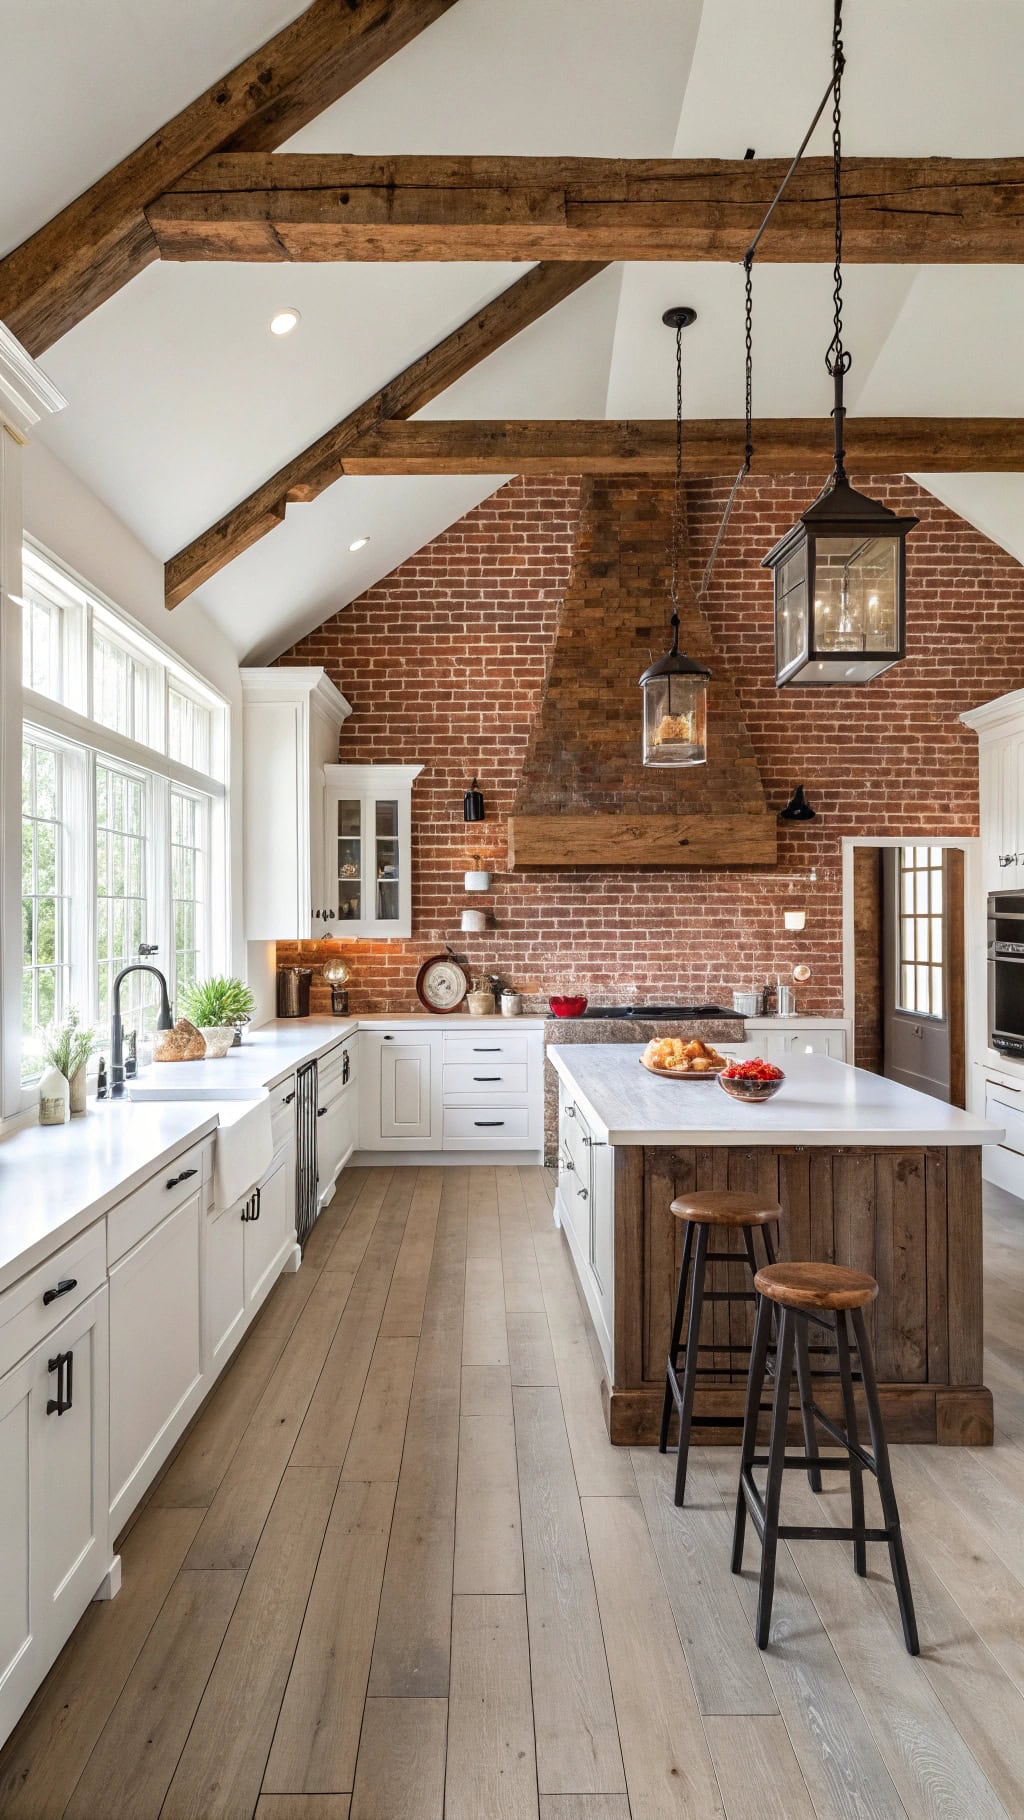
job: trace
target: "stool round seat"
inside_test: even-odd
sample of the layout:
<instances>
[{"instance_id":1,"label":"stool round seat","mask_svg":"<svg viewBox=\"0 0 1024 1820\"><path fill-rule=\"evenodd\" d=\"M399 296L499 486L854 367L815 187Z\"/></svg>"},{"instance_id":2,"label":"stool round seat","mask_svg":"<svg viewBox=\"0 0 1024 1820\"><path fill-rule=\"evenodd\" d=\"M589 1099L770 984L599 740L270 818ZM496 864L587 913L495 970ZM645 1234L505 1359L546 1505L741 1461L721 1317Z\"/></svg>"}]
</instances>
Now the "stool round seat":
<instances>
[{"instance_id":1,"label":"stool round seat","mask_svg":"<svg viewBox=\"0 0 1024 1820\"><path fill-rule=\"evenodd\" d=\"M681 1221L732 1228L755 1227L779 1222L782 1210L779 1203L756 1193L725 1190L706 1190L680 1195L671 1202L670 1212Z\"/></svg>"},{"instance_id":2,"label":"stool round seat","mask_svg":"<svg viewBox=\"0 0 1024 1820\"><path fill-rule=\"evenodd\" d=\"M762 1268L755 1275L755 1288L760 1294L777 1303L796 1310L858 1310L875 1299L879 1291L878 1283L871 1275L827 1262L779 1262Z\"/></svg>"}]
</instances>

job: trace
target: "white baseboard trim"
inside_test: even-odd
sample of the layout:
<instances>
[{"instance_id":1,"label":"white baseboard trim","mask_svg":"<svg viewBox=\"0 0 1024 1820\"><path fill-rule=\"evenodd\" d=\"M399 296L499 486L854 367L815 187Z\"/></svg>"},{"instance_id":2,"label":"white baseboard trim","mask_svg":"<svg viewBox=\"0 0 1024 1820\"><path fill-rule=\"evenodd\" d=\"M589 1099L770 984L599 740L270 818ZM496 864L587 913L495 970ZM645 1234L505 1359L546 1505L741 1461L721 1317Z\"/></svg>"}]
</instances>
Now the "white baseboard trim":
<instances>
[{"instance_id":1,"label":"white baseboard trim","mask_svg":"<svg viewBox=\"0 0 1024 1820\"><path fill-rule=\"evenodd\" d=\"M356 1150L349 1159L350 1166L370 1167L485 1166L538 1166L543 1164L542 1150L490 1150L483 1147L473 1150L443 1151L439 1150L390 1152L383 1150Z\"/></svg>"}]
</instances>

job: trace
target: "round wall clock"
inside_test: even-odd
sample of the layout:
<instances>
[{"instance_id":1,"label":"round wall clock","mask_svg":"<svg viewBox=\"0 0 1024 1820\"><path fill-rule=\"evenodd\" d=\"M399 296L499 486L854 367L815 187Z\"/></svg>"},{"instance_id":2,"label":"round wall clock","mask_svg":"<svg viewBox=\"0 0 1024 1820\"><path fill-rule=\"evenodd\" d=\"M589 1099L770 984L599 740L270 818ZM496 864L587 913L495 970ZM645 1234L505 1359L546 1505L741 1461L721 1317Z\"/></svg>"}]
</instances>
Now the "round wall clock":
<instances>
[{"instance_id":1,"label":"round wall clock","mask_svg":"<svg viewBox=\"0 0 1024 1820\"><path fill-rule=\"evenodd\" d=\"M422 965L417 976L416 989L418 997L427 1010L434 1013L444 1013L454 1011L466 999L468 983L461 966L447 954L431 956Z\"/></svg>"}]
</instances>

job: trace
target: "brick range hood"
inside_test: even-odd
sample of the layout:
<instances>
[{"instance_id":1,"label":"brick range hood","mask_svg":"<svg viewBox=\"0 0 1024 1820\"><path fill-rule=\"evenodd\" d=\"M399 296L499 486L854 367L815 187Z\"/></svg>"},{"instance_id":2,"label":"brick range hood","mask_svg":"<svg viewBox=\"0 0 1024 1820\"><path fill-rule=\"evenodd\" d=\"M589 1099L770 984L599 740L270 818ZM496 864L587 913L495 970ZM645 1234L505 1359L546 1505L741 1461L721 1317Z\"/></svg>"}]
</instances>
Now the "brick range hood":
<instances>
[{"instance_id":1,"label":"brick range hood","mask_svg":"<svg viewBox=\"0 0 1024 1820\"><path fill-rule=\"evenodd\" d=\"M661 480L584 478L573 567L561 608L538 717L532 732L509 826L509 869L742 867L773 865L777 856L776 818L768 809L752 747L732 684L693 596L680 598L680 647L713 670L709 692L707 764L683 771L643 767L641 744L642 698L637 682L642 671L669 646L672 487Z\"/></svg>"}]
</instances>

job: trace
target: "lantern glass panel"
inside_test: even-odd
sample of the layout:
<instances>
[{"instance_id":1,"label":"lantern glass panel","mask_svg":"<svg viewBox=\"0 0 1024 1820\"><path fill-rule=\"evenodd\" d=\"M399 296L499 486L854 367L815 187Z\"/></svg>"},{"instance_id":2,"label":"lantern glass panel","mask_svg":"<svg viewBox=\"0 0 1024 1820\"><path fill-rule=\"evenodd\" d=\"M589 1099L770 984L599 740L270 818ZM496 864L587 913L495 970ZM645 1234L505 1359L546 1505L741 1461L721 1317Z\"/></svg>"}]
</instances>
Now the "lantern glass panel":
<instances>
[{"instance_id":1,"label":"lantern glass panel","mask_svg":"<svg viewBox=\"0 0 1024 1820\"><path fill-rule=\"evenodd\" d=\"M781 673L807 655L806 572L807 556L806 545L802 544L776 571L776 617L777 671Z\"/></svg>"},{"instance_id":2,"label":"lantern glass panel","mask_svg":"<svg viewBox=\"0 0 1024 1820\"><path fill-rule=\"evenodd\" d=\"M821 653L900 653L898 601L900 539L896 537L867 537L856 535L816 536L814 570L814 646Z\"/></svg>"},{"instance_id":3,"label":"lantern glass panel","mask_svg":"<svg viewBox=\"0 0 1024 1820\"><path fill-rule=\"evenodd\" d=\"M706 762L706 677L699 675L657 675L644 682L644 732L643 761L645 765L658 767L691 766Z\"/></svg>"}]
</instances>

